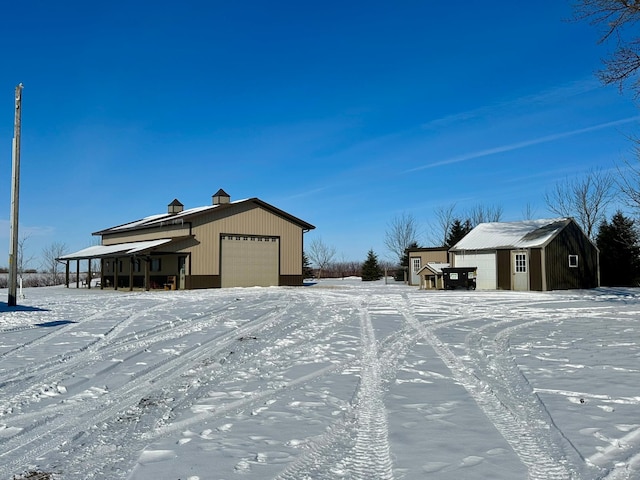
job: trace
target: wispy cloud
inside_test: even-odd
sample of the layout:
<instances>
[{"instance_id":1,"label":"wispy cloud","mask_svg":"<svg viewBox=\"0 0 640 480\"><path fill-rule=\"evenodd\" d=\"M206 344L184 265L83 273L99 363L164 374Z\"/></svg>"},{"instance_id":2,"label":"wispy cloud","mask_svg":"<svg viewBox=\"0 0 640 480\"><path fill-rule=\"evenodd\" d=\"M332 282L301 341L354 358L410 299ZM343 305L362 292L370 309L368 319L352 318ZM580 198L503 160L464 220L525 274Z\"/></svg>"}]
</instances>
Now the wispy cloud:
<instances>
[{"instance_id":1,"label":"wispy cloud","mask_svg":"<svg viewBox=\"0 0 640 480\"><path fill-rule=\"evenodd\" d=\"M490 115L494 117L497 111L508 112L512 113L520 110L524 108L530 109L532 105L539 106L549 104L553 105L560 101L564 101L569 98L579 95L584 94L603 87L598 81L592 78L584 80L580 80L560 85L528 95L523 96L483 106L463 112L456 113L439 118L431 120L422 125L422 129L438 129L452 125L466 122L478 118L482 118Z\"/></svg>"},{"instance_id":2,"label":"wispy cloud","mask_svg":"<svg viewBox=\"0 0 640 480\"><path fill-rule=\"evenodd\" d=\"M18 233L20 238L37 237L49 236L53 235L55 231L54 227L48 226L38 226L34 227L30 226L19 225ZM5 219L0 219L0 238L9 238L10 234L10 221Z\"/></svg>"},{"instance_id":3,"label":"wispy cloud","mask_svg":"<svg viewBox=\"0 0 640 480\"><path fill-rule=\"evenodd\" d=\"M439 161L427 164L406 170L404 173L408 173L450 164L458 163L492 155L520 149L539 144L552 142L553 141L578 135L621 125L640 120L640 115L609 122L602 123L597 125L560 133L544 136L537 138L481 150Z\"/></svg>"},{"instance_id":4,"label":"wispy cloud","mask_svg":"<svg viewBox=\"0 0 640 480\"><path fill-rule=\"evenodd\" d=\"M326 190L327 190L327 187L320 187L313 189L307 190L303 192L289 195L280 198L279 201L288 201L295 200L308 197L313 196Z\"/></svg>"}]
</instances>

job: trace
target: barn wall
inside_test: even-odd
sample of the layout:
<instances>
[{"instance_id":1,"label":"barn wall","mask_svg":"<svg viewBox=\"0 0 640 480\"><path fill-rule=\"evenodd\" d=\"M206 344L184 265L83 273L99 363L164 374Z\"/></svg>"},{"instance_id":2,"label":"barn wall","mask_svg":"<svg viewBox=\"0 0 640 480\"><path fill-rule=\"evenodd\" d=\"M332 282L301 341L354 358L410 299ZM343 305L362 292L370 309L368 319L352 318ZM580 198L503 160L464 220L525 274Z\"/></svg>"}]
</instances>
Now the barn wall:
<instances>
[{"instance_id":1,"label":"barn wall","mask_svg":"<svg viewBox=\"0 0 640 480\"><path fill-rule=\"evenodd\" d=\"M223 212L217 209L193 218L191 222L176 225L166 224L156 228L134 231L111 233L102 236L102 245L147 240L193 236L171 244L170 250L178 254L186 254L189 258L186 274L186 288L208 288L221 286L220 271L220 235L225 234L278 237L280 246L279 259L279 281L281 285L302 285L303 228L287 219L252 203L241 204L225 206ZM178 267L161 273L175 275Z\"/></svg>"},{"instance_id":2,"label":"barn wall","mask_svg":"<svg viewBox=\"0 0 640 480\"><path fill-rule=\"evenodd\" d=\"M112 245L122 243L154 240L187 236L190 234L190 229L188 224L183 223L179 225L165 225L143 230L119 232L102 235L102 245Z\"/></svg>"},{"instance_id":3,"label":"barn wall","mask_svg":"<svg viewBox=\"0 0 640 480\"><path fill-rule=\"evenodd\" d=\"M538 248L530 249L529 262L529 282L530 290L537 291L543 291L543 280L542 257L542 249Z\"/></svg>"},{"instance_id":4,"label":"barn wall","mask_svg":"<svg viewBox=\"0 0 640 480\"><path fill-rule=\"evenodd\" d=\"M511 257L511 250L497 250L497 288L503 290L511 290L512 286Z\"/></svg>"},{"instance_id":5,"label":"barn wall","mask_svg":"<svg viewBox=\"0 0 640 480\"><path fill-rule=\"evenodd\" d=\"M416 249L408 250L409 256L409 267L412 271L413 261L414 258L420 258L420 269L429 262L444 263L449 263L449 254L447 248L420 248ZM420 285L420 276L410 270L408 277L409 285Z\"/></svg>"},{"instance_id":6,"label":"barn wall","mask_svg":"<svg viewBox=\"0 0 640 480\"><path fill-rule=\"evenodd\" d=\"M191 248L192 256L191 275L220 275L220 234L227 234L276 236L280 238L280 275L302 275L302 228L281 217L261 208L250 205L242 205L225 207L226 215L222 217L218 214L203 215L197 218L193 225L193 232L199 243Z\"/></svg>"},{"instance_id":7,"label":"barn wall","mask_svg":"<svg viewBox=\"0 0 640 480\"><path fill-rule=\"evenodd\" d=\"M594 288L598 286L598 252L596 247L586 236L575 223L571 221L552 241L545 249L545 253L547 288L551 290L582 288ZM569 255L578 255L578 267L569 267Z\"/></svg>"}]
</instances>

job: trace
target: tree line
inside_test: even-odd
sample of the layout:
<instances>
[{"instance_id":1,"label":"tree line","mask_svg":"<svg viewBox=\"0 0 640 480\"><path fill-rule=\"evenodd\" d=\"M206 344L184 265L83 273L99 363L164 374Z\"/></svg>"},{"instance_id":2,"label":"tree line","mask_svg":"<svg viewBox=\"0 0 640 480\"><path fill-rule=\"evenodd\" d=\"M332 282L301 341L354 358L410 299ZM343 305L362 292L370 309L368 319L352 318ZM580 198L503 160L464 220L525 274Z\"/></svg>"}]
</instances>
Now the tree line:
<instances>
[{"instance_id":1,"label":"tree line","mask_svg":"<svg viewBox=\"0 0 640 480\"><path fill-rule=\"evenodd\" d=\"M600 250L601 284L607 286L637 286L640 281L640 238L638 221L619 210L609 217L608 212L613 200L621 200L640 217L640 203L635 203L635 198L640 198L639 191L631 190L628 176L616 175L609 171L593 169L582 175L565 179L556 183L545 192L544 199L548 211L553 215L573 218ZM478 204L465 211L461 211L453 203L435 208L434 215L435 221L429 227L426 244L421 244L419 240L421 229L417 220L412 214L404 213L395 217L388 223L384 239L385 246L397 261L393 262L378 262L375 252L369 251L365 262L336 261L336 248L327 245L320 239L313 239L305 255L306 261L315 265L316 269L307 273L320 277L370 276L364 268L373 264L378 272L384 269L398 280L405 280L409 265L409 250L422 247L434 247L451 248L480 223L502 221L503 211L501 206ZM536 216L534 211L528 204L522 212L522 220L530 220Z\"/></svg>"},{"instance_id":2,"label":"tree line","mask_svg":"<svg viewBox=\"0 0 640 480\"><path fill-rule=\"evenodd\" d=\"M23 287L36 287L58 285L65 282L64 274L62 270L63 266L57 259L69 252L66 244L61 242L54 242L42 249L40 259L40 264L39 268L32 267L37 257L29 251L29 235L19 238L17 247L16 266L18 278L22 280ZM8 283L8 279L7 275L10 270L6 267L0 267L0 288L6 288ZM82 273L72 273L73 281L84 279Z\"/></svg>"}]
</instances>

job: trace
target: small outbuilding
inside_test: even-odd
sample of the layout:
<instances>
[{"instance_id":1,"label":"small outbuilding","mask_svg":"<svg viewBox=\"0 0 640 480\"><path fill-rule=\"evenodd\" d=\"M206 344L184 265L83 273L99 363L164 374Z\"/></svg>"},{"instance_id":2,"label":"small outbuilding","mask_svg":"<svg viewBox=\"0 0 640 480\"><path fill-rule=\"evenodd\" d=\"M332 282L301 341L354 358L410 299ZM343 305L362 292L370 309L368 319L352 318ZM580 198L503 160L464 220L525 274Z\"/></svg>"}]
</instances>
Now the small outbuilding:
<instances>
[{"instance_id":1,"label":"small outbuilding","mask_svg":"<svg viewBox=\"0 0 640 480\"><path fill-rule=\"evenodd\" d=\"M476 285L478 289L492 290L496 289L525 291L530 290L539 291L594 288L599 286L599 250L572 218L557 218L509 222L481 223L449 250L451 266L456 267L477 267Z\"/></svg>"},{"instance_id":2,"label":"small outbuilding","mask_svg":"<svg viewBox=\"0 0 640 480\"><path fill-rule=\"evenodd\" d=\"M83 260L101 262L101 287L129 288L189 289L246 286L294 286L303 284L303 235L314 226L257 198L232 201L229 195L221 189L213 197L210 205L187 209L176 199L169 203L166 213L157 214L92 233L102 238L100 244L59 258L67 265L67 286L69 282L69 262L74 261L78 263Z\"/></svg>"},{"instance_id":3,"label":"small outbuilding","mask_svg":"<svg viewBox=\"0 0 640 480\"><path fill-rule=\"evenodd\" d=\"M421 285L421 276L420 272L423 267L430 263L438 264L441 263L448 263L449 259L448 250L446 247L419 247L417 248L412 248L408 250L409 262L409 270L407 278L408 285L416 286Z\"/></svg>"},{"instance_id":4,"label":"small outbuilding","mask_svg":"<svg viewBox=\"0 0 640 480\"><path fill-rule=\"evenodd\" d=\"M420 289L429 290L440 289L444 289L443 272L443 268L451 267L449 263L433 262L427 262L418 272L420 279Z\"/></svg>"}]
</instances>

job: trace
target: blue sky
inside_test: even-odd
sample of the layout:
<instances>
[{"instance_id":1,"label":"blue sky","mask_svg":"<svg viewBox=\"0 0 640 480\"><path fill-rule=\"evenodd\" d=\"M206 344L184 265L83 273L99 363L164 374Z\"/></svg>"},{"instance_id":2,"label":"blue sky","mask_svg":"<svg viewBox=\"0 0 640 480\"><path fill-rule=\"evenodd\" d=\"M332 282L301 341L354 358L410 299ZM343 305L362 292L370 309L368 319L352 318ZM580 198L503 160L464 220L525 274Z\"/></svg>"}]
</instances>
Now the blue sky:
<instances>
[{"instance_id":1,"label":"blue sky","mask_svg":"<svg viewBox=\"0 0 640 480\"><path fill-rule=\"evenodd\" d=\"M396 2L176 1L51 2L27 0L0 6L0 41L3 63L0 79L0 136L1 168L0 249L8 258L14 87L23 82L22 155L19 235L27 237L28 256L38 257L44 247L62 241L73 252L97 242L91 232L164 211L175 197L187 208L210 204L212 194L222 187L235 199L257 197L317 226L305 239L319 238L336 249L338 259L364 260L370 248L384 259L393 257L384 247L384 231L396 215L414 215L421 229L420 243L429 246L435 209L455 202L460 213L478 204L503 207L503 220L521 220L528 204L538 217L551 217L544 203L544 191L557 182L596 168L609 169L632 157L630 137L636 134L640 120L637 104L614 87L602 87L593 75L609 48L598 44L598 30L584 23L571 22L571 3L560 0L471 2L400 1Z\"/></svg>"}]
</instances>

